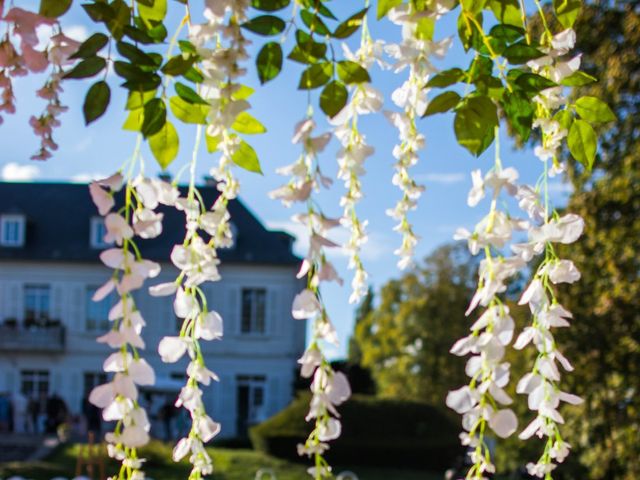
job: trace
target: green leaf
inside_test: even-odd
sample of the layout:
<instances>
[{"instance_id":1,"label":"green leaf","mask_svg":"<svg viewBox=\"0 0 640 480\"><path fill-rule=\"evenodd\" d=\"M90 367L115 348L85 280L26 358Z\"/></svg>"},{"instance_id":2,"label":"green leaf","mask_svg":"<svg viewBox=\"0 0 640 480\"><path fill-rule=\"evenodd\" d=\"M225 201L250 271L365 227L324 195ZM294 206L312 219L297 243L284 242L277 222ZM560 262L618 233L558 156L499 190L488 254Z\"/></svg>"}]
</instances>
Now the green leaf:
<instances>
[{"instance_id":1,"label":"green leaf","mask_svg":"<svg viewBox=\"0 0 640 480\"><path fill-rule=\"evenodd\" d=\"M167 14L167 0L153 0L152 6L148 6L138 2L138 12L140 16L146 25L151 26L158 22L162 22Z\"/></svg>"},{"instance_id":2,"label":"green leaf","mask_svg":"<svg viewBox=\"0 0 640 480\"><path fill-rule=\"evenodd\" d=\"M197 51L195 46L190 42L186 40L179 40L178 42L181 52L188 54L197 55Z\"/></svg>"},{"instance_id":3,"label":"green leaf","mask_svg":"<svg viewBox=\"0 0 640 480\"><path fill-rule=\"evenodd\" d=\"M598 98L590 96L585 96L576 100L575 105L576 110L581 118L591 123L604 123L616 120L616 116L607 104Z\"/></svg>"},{"instance_id":4,"label":"green leaf","mask_svg":"<svg viewBox=\"0 0 640 480\"><path fill-rule=\"evenodd\" d=\"M194 66L193 66L185 73L183 74L184 78L197 84L197 83L201 83L204 81L204 77L200 71Z\"/></svg>"},{"instance_id":5,"label":"green leaf","mask_svg":"<svg viewBox=\"0 0 640 480\"><path fill-rule=\"evenodd\" d=\"M455 92L451 91L447 91L440 94L432 99L429 103L423 115L423 117L429 116L437 113L441 113L446 112L450 110L456 106L459 102L461 98L459 94Z\"/></svg>"},{"instance_id":6,"label":"green leaf","mask_svg":"<svg viewBox=\"0 0 640 480\"><path fill-rule=\"evenodd\" d=\"M110 89L108 85L105 81L98 81L91 86L86 95L84 100L83 109L85 124L88 125L103 115L107 108L110 101Z\"/></svg>"},{"instance_id":7,"label":"green leaf","mask_svg":"<svg viewBox=\"0 0 640 480\"><path fill-rule=\"evenodd\" d=\"M333 62L322 62L311 66L305 70L301 75L298 87L299 89L308 90L316 88L326 84L331 78L333 74Z\"/></svg>"},{"instance_id":8,"label":"green leaf","mask_svg":"<svg viewBox=\"0 0 640 480\"><path fill-rule=\"evenodd\" d=\"M284 31L286 24L281 18L271 15L264 15L253 18L242 24L241 27L261 35L268 36L276 35Z\"/></svg>"},{"instance_id":9,"label":"green leaf","mask_svg":"<svg viewBox=\"0 0 640 480\"><path fill-rule=\"evenodd\" d=\"M241 139L240 143L232 156L232 161L238 166L248 171L262 174L262 172L257 154L253 148L245 141Z\"/></svg>"},{"instance_id":10,"label":"green leaf","mask_svg":"<svg viewBox=\"0 0 640 480\"><path fill-rule=\"evenodd\" d=\"M209 135L205 133L205 138L207 150L210 153L215 152L217 149L219 144L222 140L221 136L219 135L214 137Z\"/></svg>"},{"instance_id":11,"label":"green leaf","mask_svg":"<svg viewBox=\"0 0 640 480\"><path fill-rule=\"evenodd\" d=\"M106 62L104 58L95 56L84 59L80 62L71 70L64 75L63 78L68 79L79 79L91 77L102 71L106 66Z\"/></svg>"},{"instance_id":12,"label":"green leaf","mask_svg":"<svg viewBox=\"0 0 640 480\"><path fill-rule=\"evenodd\" d=\"M247 99L251 97L255 91L254 89L245 85L239 85L239 87L234 92L231 97L235 100L242 100Z\"/></svg>"},{"instance_id":13,"label":"green leaf","mask_svg":"<svg viewBox=\"0 0 640 480\"><path fill-rule=\"evenodd\" d=\"M147 32L135 26L131 25L125 25L123 28L123 33L130 38L136 42L143 44L151 44L156 43L156 40L150 36Z\"/></svg>"},{"instance_id":14,"label":"green leaf","mask_svg":"<svg viewBox=\"0 0 640 480\"><path fill-rule=\"evenodd\" d=\"M532 46L527 44L524 40L508 46L502 53L502 56L508 60L512 64L524 64L531 60L544 56L544 53Z\"/></svg>"},{"instance_id":15,"label":"green leaf","mask_svg":"<svg viewBox=\"0 0 640 480\"><path fill-rule=\"evenodd\" d=\"M143 82L149 79L153 74L142 70L135 64L117 60L113 65L115 71L117 75L127 80L135 82Z\"/></svg>"},{"instance_id":16,"label":"green leaf","mask_svg":"<svg viewBox=\"0 0 640 480\"><path fill-rule=\"evenodd\" d=\"M49 18L57 18L61 16L68 11L72 4L72 0L40 0L39 14Z\"/></svg>"},{"instance_id":17,"label":"green leaf","mask_svg":"<svg viewBox=\"0 0 640 480\"><path fill-rule=\"evenodd\" d=\"M141 107L140 109L131 110L128 115L122 127L125 130L130 131L139 132L142 126L144 118L144 111Z\"/></svg>"},{"instance_id":18,"label":"green leaf","mask_svg":"<svg viewBox=\"0 0 640 480\"><path fill-rule=\"evenodd\" d=\"M124 27L130 23L131 16L131 12L130 8L124 0L114 0L109 6L114 15L110 18L106 23L108 29L116 40L120 40L124 33Z\"/></svg>"},{"instance_id":19,"label":"green leaf","mask_svg":"<svg viewBox=\"0 0 640 480\"><path fill-rule=\"evenodd\" d=\"M317 15L307 10L301 10L300 15L304 24L313 32L322 35L332 35L329 29L322 19Z\"/></svg>"},{"instance_id":20,"label":"green leaf","mask_svg":"<svg viewBox=\"0 0 640 480\"><path fill-rule=\"evenodd\" d=\"M563 78L559 83L565 86L584 86L598 81L598 79L584 72L580 71L577 71L567 77Z\"/></svg>"},{"instance_id":21,"label":"green leaf","mask_svg":"<svg viewBox=\"0 0 640 480\"><path fill-rule=\"evenodd\" d=\"M89 4L83 4L81 5L89 17L95 22L107 22L114 17L114 12L112 8L106 3L93 3Z\"/></svg>"},{"instance_id":22,"label":"green leaf","mask_svg":"<svg viewBox=\"0 0 640 480\"><path fill-rule=\"evenodd\" d=\"M172 96L169 102L172 113L183 122L189 124L207 124L207 118L210 108L204 105L188 103L179 96Z\"/></svg>"},{"instance_id":23,"label":"green leaf","mask_svg":"<svg viewBox=\"0 0 640 480\"><path fill-rule=\"evenodd\" d=\"M142 125L140 130L144 137L146 138L156 133L161 130L166 122L166 106L163 100L159 98L154 98L147 102L144 107L144 116Z\"/></svg>"},{"instance_id":24,"label":"green leaf","mask_svg":"<svg viewBox=\"0 0 640 480\"><path fill-rule=\"evenodd\" d=\"M429 82L425 85L428 87L447 87L454 84L460 82L464 78L465 74L460 68L454 68L442 71L429 80Z\"/></svg>"},{"instance_id":25,"label":"green leaf","mask_svg":"<svg viewBox=\"0 0 640 480\"><path fill-rule=\"evenodd\" d=\"M404 0L378 0L377 5L377 12L376 12L378 20L382 19L390 10L402 4Z\"/></svg>"},{"instance_id":26,"label":"green leaf","mask_svg":"<svg viewBox=\"0 0 640 480\"><path fill-rule=\"evenodd\" d=\"M251 0L251 6L257 10L266 11L270 12L280 10L288 6L291 0Z\"/></svg>"},{"instance_id":27,"label":"green leaf","mask_svg":"<svg viewBox=\"0 0 640 480\"><path fill-rule=\"evenodd\" d=\"M195 62L197 57L191 55L187 55L182 54L171 57L166 64L162 66L161 71L168 75L175 76L179 76L184 74L192 67Z\"/></svg>"},{"instance_id":28,"label":"green leaf","mask_svg":"<svg viewBox=\"0 0 640 480\"><path fill-rule=\"evenodd\" d=\"M479 156L483 151L487 149L493 140L495 133L494 129L498 125L497 106L487 97L479 96L467 98L464 102L462 106L458 108L454 121L454 129L458 143L469 151L475 156Z\"/></svg>"},{"instance_id":29,"label":"green leaf","mask_svg":"<svg viewBox=\"0 0 640 480\"><path fill-rule=\"evenodd\" d=\"M491 28L490 32L490 36L494 38L502 40L508 43L514 42L522 38L526 34L523 28L517 26L505 24L498 24Z\"/></svg>"},{"instance_id":30,"label":"green leaf","mask_svg":"<svg viewBox=\"0 0 640 480\"><path fill-rule=\"evenodd\" d=\"M471 13L475 15L481 12L484 8L488 0L460 0L463 10Z\"/></svg>"},{"instance_id":31,"label":"green leaf","mask_svg":"<svg viewBox=\"0 0 640 480\"><path fill-rule=\"evenodd\" d=\"M553 0L553 6L558 20L564 28L571 28L579 15L582 3L581 0Z\"/></svg>"},{"instance_id":32,"label":"green leaf","mask_svg":"<svg viewBox=\"0 0 640 480\"><path fill-rule=\"evenodd\" d=\"M435 30L435 19L428 17L424 17L418 19L416 23L416 27L415 34L416 38L429 41L433 39L433 35Z\"/></svg>"},{"instance_id":33,"label":"green leaf","mask_svg":"<svg viewBox=\"0 0 640 480\"><path fill-rule=\"evenodd\" d=\"M574 118L570 111L565 109L566 110L561 110L556 113L553 118L556 121L568 132L573 124Z\"/></svg>"},{"instance_id":34,"label":"green leaf","mask_svg":"<svg viewBox=\"0 0 640 480\"><path fill-rule=\"evenodd\" d=\"M99 51L108 43L109 39L107 36L101 33L95 33L82 43L78 49L74 54L69 57L70 59L85 58L93 57Z\"/></svg>"},{"instance_id":35,"label":"green leaf","mask_svg":"<svg viewBox=\"0 0 640 480\"><path fill-rule=\"evenodd\" d=\"M542 90L556 86L557 84L550 80L546 78L536 74L532 73L521 73L515 80L515 84L519 87L526 92L536 94Z\"/></svg>"},{"instance_id":36,"label":"green leaf","mask_svg":"<svg viewBox=\"0 0 640 480\"><path fill-rule=\"evenodd\" d=\"M512 92L505 91L502 100L502 106L510 126L519 136L522 141L526 141L530 137L534 112L533 106L528 98L523 92L517 90Z\"/></svg>"},{"instance_id":37,"label":"green leaf","mask_svg":"<svg viewBox=\"0 0 640 480\"><path fill-rule=\"evenodd\" d=\"M361 10L350 17L338 25L335 30L332 36L335 38L344 39L349 37L359 29L363 22L363 19L368 11L368 7L362 10Z\"/></svg>"},{"instance_id":38,"label":"green leaf","mask_svg":"<svg viewBox=\"0 0 640 480\"><path fill-rule=\"evenodd\" d=\"M481 11L474 16L476 22L474 22L467 18L465 12L460 13L457 23L458 35L462 43L464 49L467 51L472 47L476 50L481 50L484 46L482 39L483 32L481 32L476 24L483 25L483 15Z\"/></svg>"},{"instance_id":39,"label":"green leaf","mask_svg":"<svg viewBox=\"0 0 640 480\"><path fill-rule=\"evenodd\" d=\"M127 100L126 106L126 110L134 110L143 108L146 103L150 100L156 96L156 91L147 91L143 92L137 91L130 91Z\"/></svg>"},{"instance_id":40,"label":"green leaf","mask_svg":"<svg viewBox=\"0 0 640 480\"><path fill-rule=\"evenodd\" d=\"M573 157L591 172L594 163L597 149L597 137L595 132L591 125L584 120L576 119L570 129L567 141L569 149Z\"/></svg>"},{"instance_id":41,"label":"green leaf","mask_svg":"<svg viewBox=\"0 0 640 480\"><path fill-rule=\"evenodd\" d=\"M133 63L141 65L148 66L156 67L157 65L153 58L143 51L134 45L127 42L122 41L118 41L116 45L119 53L124 57L128 59Z\"/></svg>"},{"instance_id":42,"label":"green leaf","mask_svg":"<svg viewBox=\"0 0 640 480\"><path fill-rule=\"evenodd\" d=\"M246 134L261 134L267 131L263 124L250 114L246 112L241 112L236 118L231 128L239 133Z\"/></svg>"},{"instance_id":43,"label":"green leaf","mask_svg":"<svg viewBox=\"0 0 640 480\"><path fill-rule=\"evenodd\" d=\"M163 170L169 166L177 156L179 149L179 138L176 130L172 123L167 121L159 131L149 137L149 146L156 160Z\"/></svg>"},{"instance_id":44,"label":"green leaf","mask_svg":"<svg viewBox=\"0 0 640 480\"><path fill-rule=\"evenodd\" d=\"M209 105L197 92L190 87L180 82L176 82L174 86L177 94L182 99L187 103L194 104Z\"/></svg>"},{"instance_id":45,"label":"green leaf","mask_svg":"<svg viewBox=\"0 0 640 480\"><path fill-rule=\"evenodd\" d=\"M260 81L263 84L275 78L280 72L282 68L283 56L282 49L280 43L274 42L267 42L261 49L256 59L256 64Z\"/></svg>"},{"instance_id":46,"label":"green leaf","mask_svg":"<svg viewBox=\"0 0 640 480\"><path fill-rule=\"evenodd\" d=\"M345 106L348 98L348 91L344 84L339 81L335 80L330 82L324 87L320 96L320 106L323 112L330 117L333 117L339 113Z\"/></svg>"},{"instance_id":47,"label":"green leaf","mask_svg":"<svg viewBox=\"0 0 640 480\"><path fill-rule=\"evenodd\" d=\"M518 0L489 0L488 4L495 16L501 24L505 24L522 27L522 16L520 6Z\"/></svg>"},{"instance_id":48,"label":"green leaf","mask_svg":"<svg viewBox=\"0 0 640 480\"><path fill-rule=\"evenodd\" d=\"M337 64L337 73L339 78L346 84L370 82L371 80L367 70L357 63L352 61L339 61Z\"/></svg>"}]
</instances>

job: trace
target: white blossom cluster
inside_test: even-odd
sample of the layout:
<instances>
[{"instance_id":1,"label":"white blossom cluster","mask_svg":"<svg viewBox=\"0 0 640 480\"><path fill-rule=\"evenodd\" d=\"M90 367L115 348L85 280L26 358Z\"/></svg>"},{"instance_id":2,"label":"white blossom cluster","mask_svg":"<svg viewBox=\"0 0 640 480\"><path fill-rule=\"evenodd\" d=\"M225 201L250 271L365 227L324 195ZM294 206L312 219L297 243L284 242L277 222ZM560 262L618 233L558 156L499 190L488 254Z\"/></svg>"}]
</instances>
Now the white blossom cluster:
<instances>
[{"instance_id":1,"label":"white blossom cluster","mask_svg":"<svg viewBox=\"0 0 640 480\"><path fill-rule=\"evenodd\" d=\"M533 315L533 323L524 329L515 342L514 348L521 349L533 342L538 352L532 371L524 376L517 385L516 392L528 395L528 407L537 413L536 418L520 433L519 438L525 440L534 435L547 438L544 452L537 462L526 464L529 474L545 479L558 463L562 463L569 453L570 445L562 439L558 424L565 423L558 409L561 401L575 405L583 402L580 398L572 394L561 391L559 387L561 376L557 363L567 372L574 370L567 358L562 355L552 334L554 328L568 327L572 315L557 300L552 286L562 283L572 283L580 279L580 273L571 260L558 259L553 248L554 243L571 244L581 236L585 225L583 219L576 214L556 215L551 218L544 217L540 225L534 225L529 230L529 243L512 246L524 257L529 258L532 252L537 253L545 252L545 258L538 268L531 282L519 300L519 305L528 305ZM527 191L526 201L519 202L528 209L532 221L539 222L542 211L531 208L531 192Z\"/></svg>"},{"instance_id":2,"label":"white blossom cluster","mask_svg":"<svg viewBox=\"0 0 640 480\"><path fill-rule=\"evenodd\" d=\"M498 437L505 438L516 432L518 421L511 408L502 408L511 404L512 400L504 389L509 382L510 364L504 360L505 350L513 338L515 324L509 313L509 309L498 296L507 289L506 282L525 266L526 262L517 256L506 258L500 255L493 255L492 250L500 250L511 240L514 231L526 228L526 222L511 218L497 207L497 200L503 190L510 195L516 194L518 173L512 168L503 169L498 161L495 167L483 177L479 170L472 172L473 186L468 195L468 206L476 206L489 190L492 196L490 213L478 223L473 233L459 228L454 239L467 239L470 252L475 255L483 249L485 256L479 267L479 284L466 314L471 314L479 305L486 309L470 327L471 334L457 341L451 349L452 353L460 356L471 354L465 369L466 373L471 379L470 383L447 394L446 405L463 415L462 424L465 431L460 436L462 444L470 447L470 454L473 465L468 473L467 478L480 480L495 472L486 440L488 426Z\"/></svg>"},{"instance_id":3,"label":"white blossom cluster","mask_svg":"<svg viewBox=\"0 0 640 480\"><path fill-rule=\"evenodd\" d=\"M57 21L18 7L11 7L3 17L2 2L0 2L0 24L5 23L8 27L4 36L0 43L0 112L15 113L15 101L12 82L12 78L25 76L31 73L42 73L51 65L53 70L43 87L36 92L37 96L47 101L46 109L39 117L31 116L29 122L34 132L40 139L41 144L38 152L30 158L36 160L46 160L52 156L51 151L57 150L58 146L53 139L53 128L60 126L59 115L68 109L60 101L59 95L62 90L60 85L63 73L61 68L73 62L68 59L77 51L80 44L63 34ZM47 46L43 49L39 49L40 41L37 34L37 29L42 26L47 26L56 30L48 40ZM14 39L19 39L19 49L14 43Z\"/></svg>"},{"instance_id":4,"label":"white blossom cluster","mask_svg":"<svg viewBox=\"0 0 640 480\"><path fill-rule=\"evenodd\" d=\"M539 414L518 437L525 440L535 434L548 437L545 452L537 463L526 465L530 474L544 478L568 454L570 446L562 440L557 424L564 422L557 409L561 400L575 405L581 401L578 397L559 390L560 373L556 361L567 371L572 371L571 365L558 349L550 328L569 326L570 313L557 302L552 285L577 281L581 276L571 261L558 259L554 252L553 243L570 244L578 239L584 228L583 219L573 214L548 216L548 205L544 204L537 190L527 184L517 185L518 173L514 168L502 169L499 163L483 177L479 170L472 172L473 185L468 195L468 205L475 206L485 197L488 191L492 192L490 213L478 223L473 233L459 228L454 238L467 240L471 254L486 253L479 266L479 285L466 314L470 314L478 305L488 307L471 327L472 334L459 340L450 351L457 355L472 354L465 371L471 378L471 384L449 393L446 404L463 415L462 444L471 446L472 465L468 478L481 479L483 475L495 471L483 438L486 424L500 437L510 436L517 428L517 419L510 409L497 409L497 404L508 405L513 402L503 389L509 381L509 364L502 361L505 348L513 338L514 324L508 309L497 296L506 290L506 282L524 269L537 255L546 254L519 302L520 306L528 304L533 314L533 323L518 336L513 348L521 349L531 342L537 347L538 355L532 371L521 379L515 391L529 396L529 407ZM497 209L497 199L502 190L516 199L520 207L529 217L528 221L510 218L508 214ZM527 241L518 243L513 241L516 230L527 231ZM493 256L493 251L500 251L507 246L515 253L512 257Z\"/></svg>"},{"instance_id":5,"label":"white blossom cluster","mask_svg":"<svg viewBox=\"0 0 640 480\"><path fill-rule=\"evenodd\" d=\"M105 265L114 270L112 277L94 293L93 301L101 301L115 290L121 299L110 310L108 318L113 324L112 330L96 339L99 343L104 343L117 350L104 361L103 370L113 375L111 381L95 387L90 393L89 401L103 410L102 415L105 421L117 421L115 430L106 434L109 455L122 462L120 479L141 480L145 477L141 469L144 459L138 457L136 449L148 443L150 424L145 410L138 402L138 386L152 385L156 379L152 368L139 354L139 350L146 348L141 333L145 322L133 299L132 292L142 287L146 279L156 277L160 272L159 264L142 258L139 250L134 241L135 236L145 239L157 237L162 231L162 214L154 211L159 204L172 205L177 197L177 189L160 180L150 180L140 176L127 181L124 185L124 207L116 212L112 211L116 203L114 197L123 188L124 176L118 172L110 177L90 184L90 194L99 212L103 216L106 229L104 241L116 246L101 252L100 258Z\"/></svg>"},{"instance_id":6,"label":"white blossom cluster","mask_svg":"<svg viewBox=\"0 0 640 480\"><path fill-rule=\"evenodd\" d=\"M209 386L212 380L218 380L217 375L206 367L199 342L201 340L216 340L223 337L223 324L221 316L215 311L208 309L206 298L200 286L207 281L218 281L220 278L214 237L219 227L218 218L215 212L207 212L195 196L194 190L190 187L188 197L176 199L176 208L185 212L186 222L186 235L183 243L174 246L171 255L171 262L181 271L174 282L160 284L150 288L150 293L155 296L175 295L174 310L176 317L184 320L178 336L165 336L157 347L163 363L176 363L187 353L190 359L187 369L187 382L181 391L175 405L187 409L192 417L192 425L189 434L178 442L173 452L173 458L176 462L188 455L193 467L189 479L199 479L213 471L212 460L203 445L219 433L221 426L207 415L202 398L203 392L200 385ZM211 237L211 241L206 242L199 232L200 228Z\"/></svg>"},{"instance_id":7,"label":"white blossom cluster","mask_svg":"<svg viewBox=\"0 0 640 480\"><path fill-rule=\"evenodd\" d=\"M535 147L534 152L541 161L552 160L551 176L563 172L567 166L558 160L558 152L563 140L567 137L568 133L567 129L562 127L559 121L553 118L552 114L565 105L567 100L563 93L564 86L556 86L542 91L533 99L536 106L534 128L539 128L542 134L542 144ZM567 60L563 59L575 45L576 37L575 30L567 29L553 36L550 47L540 49L547 55L527 62L532 71L557 83L579 70L581 62L581 54Z\"/></svg>"},{"instance_id":8,"label":"white blossom cluster","mask_svg":"<svg viewBox=\"0 0 640 480\"><path fill-rule=\"evenodd\" d=\"M231 170L234 155L240 147L242 139L236 134L232 133L231 128L238 115L250 108L249 102L239 94L242 87L236 80L247 72L239 63L249 58L245 47L249 42L243 37L240 25L246 18L246 11L251 3L247 0L228 0L224 1L206 0L204 14L207 21L202 24L190 24L189 29L189 38L201 59L199 66L204 77L199 93L210 105L207 121L206 133L213 140L221 154L217 166L211 170L211 174L218 182L217 188L221 193L211 210L217 215L218 231L212 234L216 246L228 246L232 243L227 205L228 201L237 197L239 185Z\"/></svg>"},{"instance_id":9,"label":"white blossom cluster","mask_svg":"<svg viewBox=\"0 0 640 480\"><path fill-rule=\"evenodd\" d=\"M340 225L340 220L326 217L314 204L310 194L321 186L330 187L330 180L323 175L317 163L317 154L323 151L331 137L329 133L313 136L315 124L310 117L296 124L292 142L302 144L303 152L296 162L278 170L280 174L292 177L288 183L270 193L271 197L282 201L286 207L295 202L304 202L307 206L307 213L293 216L294 220L306 226L309 232L309 250L298 273L298 278L307 277L307 287L295 297L292 308L293 319L313 321L313 334L309 347L298 361L301 365L301 375L305 378L313 378L311 385L312 399L307 421L315 420L315 426L306 442L298 446L298 454L315 457L315 466L308 469L308 473L316 479L331 477L331 468L322 455L329 447L327 442L338 437L341 432L341 425L336 407L348 399L351 393L347 378L341 372L334 372L321 349L321 341L337 344L337 334L325 308L320 293L320 282L341 281L333 265L327 260L324 249L339 246L326 237L328 231Z\"/></svg>"},{"instance_id":10,"label":"white blossom cluster","mask_svg":"<svg viewBox=\"0 0 640 480\"><path fill-rule=\"evenodd\" d=\"M389 13L389 20L402 27L402 43L387 45L384 50L395 60L391 68L396 73L409 67L409 77L392 95L392 101L403 111L399 112L384 112L388 119L398 130L400 143L393 148L393 155L396 160L395 173L391 182L400 188L403 196L392 209L387 210L388 215L399 222L394 229L402 235L402 244L394 253L400 257L398 268L404 269L411 265L414 249L419 239L407 217L408 212L415 209L424 187L417 184L408 170L417 163L419 158L418 153L425 147L425 136L418 131L416 122L425 111L428 104L427 95L429 91L425 86L430 76L437 71L431 61L431 57L444 57L451 44L451 38L435 42L430 40L423 39L418 31L419 21L426 15L437 19L453 7L453 2L435 2L431 10L415 12L410 2L392 9Z\"/></svg>"},{"instance_id":11,"label":"white blossom cluster","mask_svg":"<svg viewBox=\"0 0 640 480\"><path fill-rule=\"evenodd\" d=\"M360 256L361 247L369 240L366 231L368 222L360 220L355 207L362 197L362 183L360 177L365 174L364 163L374 152L374 148L366 143L366 137L357 128L359 116L377 112L382 108L384 100L380 92L367 83L357 84L352 91L350 101L330 122L335 126L334 134L342 146L337 155L338 167L337 178L343 180L347 193L341 197L340 204L343 208L341 223L350 231L350 237L344 248L349 254L349 268L355 270L351 284L352 292L349 298L349 303L357 303L366 295L368 288L368 276ZM361 65L368 70L376 60L382 66L382 41L374 42L364 24L361 46L354 54L344 42L342 46L346 58Z\"/></svg>"}]
</instances>

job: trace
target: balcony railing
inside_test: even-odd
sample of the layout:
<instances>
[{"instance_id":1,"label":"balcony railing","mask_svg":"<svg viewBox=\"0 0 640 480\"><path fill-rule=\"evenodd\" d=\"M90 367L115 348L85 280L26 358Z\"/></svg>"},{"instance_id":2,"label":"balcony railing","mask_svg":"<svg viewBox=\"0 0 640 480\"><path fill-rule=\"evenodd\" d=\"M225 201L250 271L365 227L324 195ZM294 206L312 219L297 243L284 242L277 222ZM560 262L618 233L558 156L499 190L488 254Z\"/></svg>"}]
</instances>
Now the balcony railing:
<instances>
[{"instance_id":1,"label":"balcony railing","mask_svg":"<svg viewBox=\"0 0 640 480\"><path fill-rule=\"evenodd\" d=\"M66 342L66 334L65 327L61 325L51 326L34 326L26 328L21 326L7 325L0 325L0 351L39 352L43 352L52 353L64 351Z\"/></svg>"}]
</instances>

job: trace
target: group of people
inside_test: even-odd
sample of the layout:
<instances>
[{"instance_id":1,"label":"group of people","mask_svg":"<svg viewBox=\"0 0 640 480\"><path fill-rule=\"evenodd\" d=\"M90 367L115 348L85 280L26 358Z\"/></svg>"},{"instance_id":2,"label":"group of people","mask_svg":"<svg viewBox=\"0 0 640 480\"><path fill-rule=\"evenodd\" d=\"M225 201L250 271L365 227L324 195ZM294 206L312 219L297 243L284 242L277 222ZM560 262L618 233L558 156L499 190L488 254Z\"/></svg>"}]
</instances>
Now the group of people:
<instances>
[{"instance_id":1,"label":"group of people","mask_svg":"<svg viewBox=\"0 0 640 480\"><path fill-rule=\"evenodd\" d=\"M30 433L35 434L56 433L59 426L66 422L69 412L65 401L57 394L48 395L45 393L27 396L19 392L2 392L0 396L0 432L7 433Z\"/></svg>"}]
</instances>

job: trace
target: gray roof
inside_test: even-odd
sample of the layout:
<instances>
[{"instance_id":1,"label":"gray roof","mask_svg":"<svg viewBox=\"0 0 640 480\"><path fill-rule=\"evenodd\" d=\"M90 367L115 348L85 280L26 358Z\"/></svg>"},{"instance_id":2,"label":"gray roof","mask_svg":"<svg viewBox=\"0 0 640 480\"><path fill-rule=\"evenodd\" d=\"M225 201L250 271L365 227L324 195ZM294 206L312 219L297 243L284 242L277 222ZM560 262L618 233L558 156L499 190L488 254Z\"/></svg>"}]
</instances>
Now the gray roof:
<instances>
[{"instance_id":1,"label":"gray roof","mask_svg":"<svg viewBox=\"0 0 640 480\"><path fill-rule=\"evenodd\" d=\"M91 218L99 215L91 200L87 185L74 183L12 183L0 182L0 214L23 214L26 218L25 245L20 248L0 246L0 260L97 262L99 251L90 245L90 228ZM300 261L291 251L293 237L285 232L267 230L239 199L229 203L230 214L237 229L235 248L219 250L219 256L222 262L280 265L292 265ZM173 245L182 243L184 236L184 214L172 208L160 206L158 210L164 213L163 232L159 238L146 240L136 239L144 257L156 261L167 261ZM219 194L214 186L199 186L200 191L207 207L211 207Z\"/></svg>"}]
</instances>

